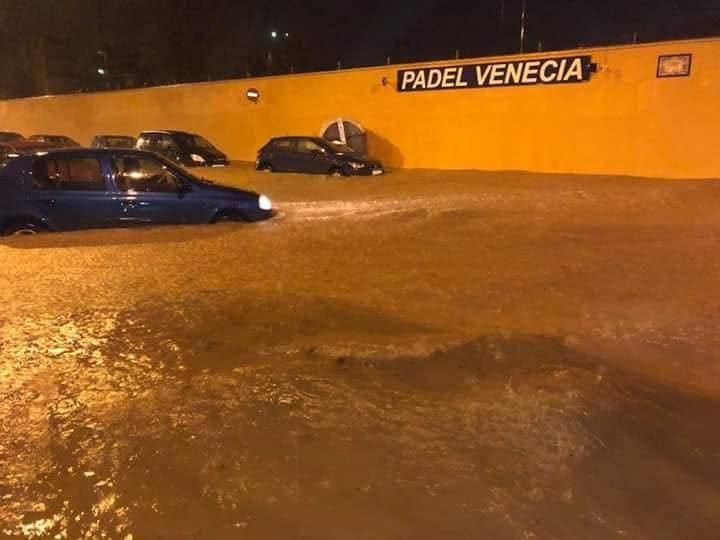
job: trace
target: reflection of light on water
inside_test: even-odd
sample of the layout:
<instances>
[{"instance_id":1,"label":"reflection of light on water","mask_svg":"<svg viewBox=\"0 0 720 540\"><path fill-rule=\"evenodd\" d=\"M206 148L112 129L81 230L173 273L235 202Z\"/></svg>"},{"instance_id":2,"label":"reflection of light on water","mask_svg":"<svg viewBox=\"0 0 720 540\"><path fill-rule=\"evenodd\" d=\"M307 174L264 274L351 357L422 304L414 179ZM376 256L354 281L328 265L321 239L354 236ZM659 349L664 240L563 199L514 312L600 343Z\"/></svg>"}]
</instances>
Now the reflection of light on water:
<instances>
[{"instance_id":1,"label":"reflection of light on water","mask_svg":"<svg viewBox=\"0 0 720 540\"><path fill-rule=\"evenodd\" d=\"M283 204L283 208L295 221L328 221L341 219L348 220L370 220L409 212L413 210L425 209L429 211L437 208L442 209L442 203L438 201L431 205L426 198L405 198L401 200L390 198L367 201L345 201L335 200L315 202L292 202ZM459 196L457 200L462 200Z\"/></svg>"},{"instance_id":2,"label":"reflection of light on water","mask_svg":"<svg viewBox=\"0 0 720 540\"><path fill-rule=\"evenodd\" d=\"M10 527L0 531L0 536L9 535L30 538L67 538L67 522L73 522L93 538L105 537L99 521L87 522L88 518L107 515L118 533L128 528L127 511L117 505L118 497L111 490L113 472L99 482L88 471L104 464L112 442L106 439L106 431L142 382L142 373L152 367L148 358L137 363L121 354L112 354L112 340L117 340L118 313L95 313L86 315L72 314L62 317L27 317L0 325L0 419L0 468L8 492L0 505L0 522ZM91 483L97 502L82 513L68 507L65 490L86 482Z\"/></svg>"},{"instance_id":3,"label":"reflection of light on water","mask_svg":"<svg viewBox=\"0 0 720 540\"><path fill-rule=\"evenodd\" d=\"M32 538L41 537L46 534L55 526L56 522L60 520L61 516L57 515L50 518L39 519L33 522L20 525L20 530L26 538ZM4 531L11 535L13 531L5 529L7 530Z\"/></svg>"}]
</instances>

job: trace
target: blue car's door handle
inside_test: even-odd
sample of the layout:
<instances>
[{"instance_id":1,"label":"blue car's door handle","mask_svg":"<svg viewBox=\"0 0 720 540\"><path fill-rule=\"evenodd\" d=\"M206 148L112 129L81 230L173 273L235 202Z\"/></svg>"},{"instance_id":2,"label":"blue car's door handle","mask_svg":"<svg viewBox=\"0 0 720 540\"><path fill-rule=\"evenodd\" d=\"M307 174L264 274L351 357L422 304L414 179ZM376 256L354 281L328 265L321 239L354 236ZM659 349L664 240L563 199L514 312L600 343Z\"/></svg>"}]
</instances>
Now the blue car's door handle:
<instances>
[{"instance_id":1,"label":"blue car's door handle","mask_svg":"<svg viewBox=\"0 0 720 540\"><path fill-rule=\"evenodd\" d=\"M148 201L126 200L125 201L121 201L121 206L126 209L128 208L145 207L151 205Z\"/></svg>"}]
</instances>

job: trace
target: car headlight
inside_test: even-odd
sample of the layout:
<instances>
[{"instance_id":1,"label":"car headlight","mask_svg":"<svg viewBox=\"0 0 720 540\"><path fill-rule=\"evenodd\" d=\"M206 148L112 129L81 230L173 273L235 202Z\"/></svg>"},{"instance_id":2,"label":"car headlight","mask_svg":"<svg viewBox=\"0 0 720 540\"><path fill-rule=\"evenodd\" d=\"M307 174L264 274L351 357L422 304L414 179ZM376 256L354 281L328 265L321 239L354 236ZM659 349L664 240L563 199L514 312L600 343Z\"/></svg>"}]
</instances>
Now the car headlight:
<instances>
[{"instance_id":1,"label":"car headlight","mask_svg":"<svg viewBox=\"0 0 720 540\"><path fill-rule=\"evenodd\" d=\"M272 202L270 198L264 195L260 195L258 199L258 205L261 210L268 211L272 210L273 207Z\"/></svg>"},{"instance_id":2,"label":"car headlight","mask_svg":"<svg viewBox=\"0 0 720 540\"><path fill-rule=\"evenodd\" d=\"M361 169L365 167L365 164L360 162L349 162L349 164L352 168L356 170Z\"/></svg>"},{"instance_id":3,"label":"car headlight","mask_svg":"<svg viewBox=\"0 0 720 540\"><path fill-rule=\"evenodd\" d=\"M192 161L197 163L204 164L206 160L201 156L197 154L191 154L190 157L192 160Z\"/></svg>"}]
</instances>

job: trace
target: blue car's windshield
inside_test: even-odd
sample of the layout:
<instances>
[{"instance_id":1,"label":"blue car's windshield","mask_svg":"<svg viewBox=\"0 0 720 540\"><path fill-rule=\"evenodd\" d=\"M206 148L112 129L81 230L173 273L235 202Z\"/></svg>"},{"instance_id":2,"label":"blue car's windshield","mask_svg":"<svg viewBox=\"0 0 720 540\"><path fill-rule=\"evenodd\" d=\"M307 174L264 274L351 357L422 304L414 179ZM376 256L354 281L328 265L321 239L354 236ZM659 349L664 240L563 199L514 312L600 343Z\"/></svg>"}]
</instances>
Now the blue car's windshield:
<instances>
[{"instance_id":1,"label":"blue car's windshield","mask_svg":"<svg viewBox=\"0 0 720 540\"><path fill-rule=\"evenodd\" d=\"M176 174L190 181L205 184L213 184L213 182L203 177L199 177L193 174L186 169L179 167L174 163L161 155L154 155L154 158L160 160L166 168L171 170Z\"/></svg>"}]
</instances>

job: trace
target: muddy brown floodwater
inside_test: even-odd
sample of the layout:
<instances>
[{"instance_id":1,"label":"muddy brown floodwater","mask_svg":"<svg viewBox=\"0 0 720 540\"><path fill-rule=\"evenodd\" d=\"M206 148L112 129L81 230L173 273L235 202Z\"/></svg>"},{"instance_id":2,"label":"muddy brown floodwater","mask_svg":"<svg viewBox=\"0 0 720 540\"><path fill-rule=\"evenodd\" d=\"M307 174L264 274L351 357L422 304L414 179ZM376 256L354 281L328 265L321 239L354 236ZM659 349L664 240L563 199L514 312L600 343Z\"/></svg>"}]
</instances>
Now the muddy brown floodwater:
<instances>
[{"instance_id":1,"label":"muddy brown floodwater","mask_svg":"<svg viewBox=\"0 0 720 540\"><path fill-rule=\"evenodd\" d=\"M670 182L614 178L428 171L395 173L379 179L343 180L291 175L263 175L239 166L212 173L216 179L269 193L281 209L277 219L260 224L98 231L5 239L0 247L0 536L8 538L110 539L429 539L452 538L536 539L717 539L720 524L720 182Z\"/></svg>"}]
</instances>

